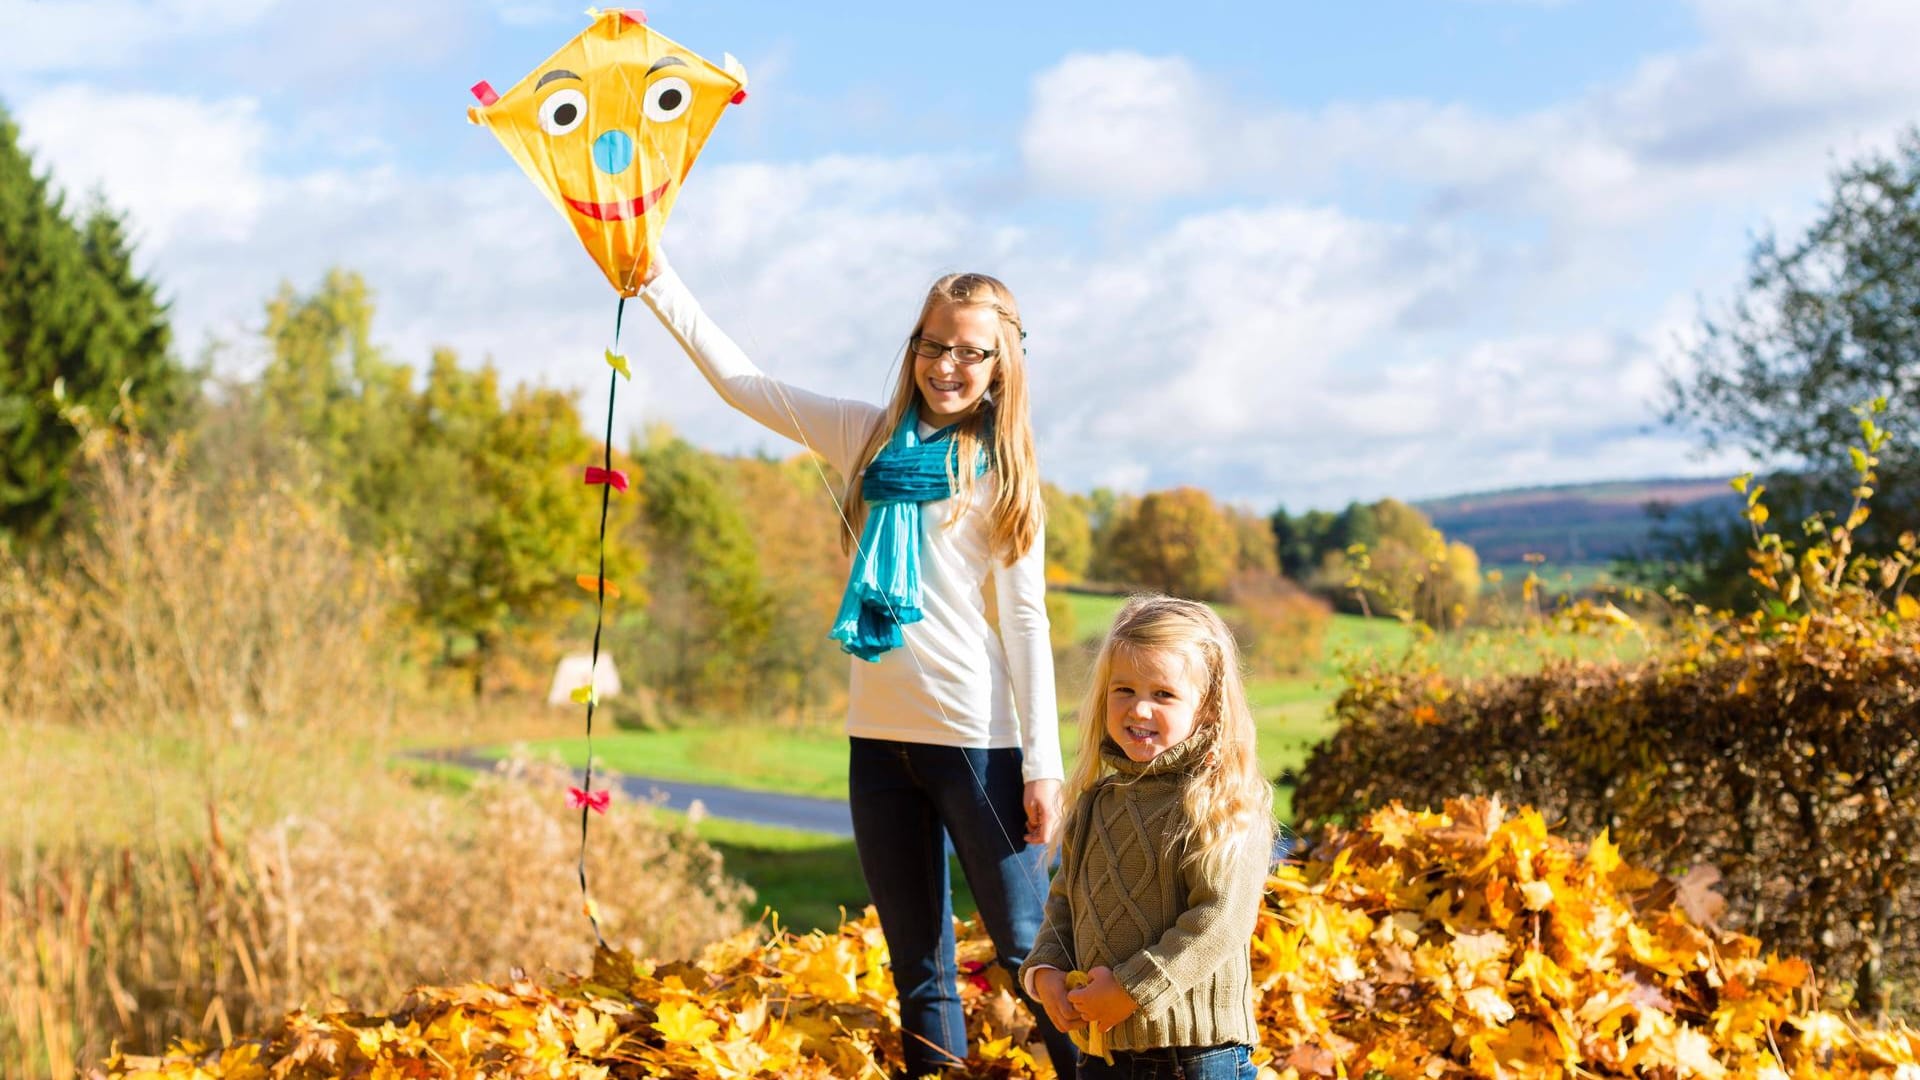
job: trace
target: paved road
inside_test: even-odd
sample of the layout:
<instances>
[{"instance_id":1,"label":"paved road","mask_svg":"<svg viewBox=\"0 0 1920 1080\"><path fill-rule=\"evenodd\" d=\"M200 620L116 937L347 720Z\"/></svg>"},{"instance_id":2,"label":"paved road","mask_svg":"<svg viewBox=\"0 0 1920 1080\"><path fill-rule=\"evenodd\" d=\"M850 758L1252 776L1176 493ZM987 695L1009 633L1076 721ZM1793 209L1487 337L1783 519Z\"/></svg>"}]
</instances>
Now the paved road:
<instances>
[{"instance_id":1,"label":"paved road","mask_svg":"<svg viewBox=\"0 0 1920 1080\"><path fill-rule=\"evenodd\" d=\"M744 790L638 776L621 777L621 794L641 802L663 796L665 807L685 813L696 800L702 804L706 813L715 817L852 838L851 814L846 801ZM480 770L492 770L496 761L471 750L410 752L409 757Z\"/></svg>"},{"instance_id":2,"label":"paved road","mask_svg":"<svg viewBox=\"0 0 1920 1080\"><path fill-rule=\"evenodd\" d=\"M630 798L645 801L661 796L667 808L683 812L698 800L710 816L851 838L853 834L849 807L846 801L752 791L645 777L624 776L621 783L622 793ZM491 770L497 762L472 750L412 751L405 756L479 770ZM1274 847L1275 861L1292 856L1296 844L1290 829L1279 828Z\"/></svg>"}]
</instances>

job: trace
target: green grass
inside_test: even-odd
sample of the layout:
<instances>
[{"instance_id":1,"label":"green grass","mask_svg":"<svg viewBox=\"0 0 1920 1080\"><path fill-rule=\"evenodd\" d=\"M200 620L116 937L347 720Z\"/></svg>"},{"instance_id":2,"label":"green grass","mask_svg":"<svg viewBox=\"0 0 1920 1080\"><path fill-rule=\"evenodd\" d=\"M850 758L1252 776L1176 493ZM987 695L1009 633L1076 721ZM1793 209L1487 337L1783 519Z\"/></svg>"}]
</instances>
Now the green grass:
<instances>
[{"instance_id":1,"label":"green grass","mask_svg":"<svg viewBox=\"0 0 1920 1080\"><path fill-rule=\"evenodd\" d=\"M846 740L837 727L794 728L720 719L698 727L651 732L617 731L594 739L597 765L630 775L817 797L845 798L847 781ZM1247 686L1258 732L1262 773L1271 777L1302 767L1313 745L1331 732L1330 706L1342 687L1342 671L1353 662L1389 662L1405 655L1417 635L1399 621L1335 614L1328 626L1323 657L1306 675L1254 680ZM1444 669L1462 674L1536 668L1547 655L1633 656L1642 648L1636 641L1614 642L1573 635L1495 633L1446 635L1431 645ZM1077 634L1086 642L1101 635L1125 598L1065 593L1075 612ZM528 744L536 754L555 753L576 769L585 763L585 739L562 737ZM1061 743L1070 767L1080 742L1070 714L1078 703L1078 692L1063 686ZM748 854L739 857L775 866L823 856ZM1278 792L1282 816L1290 812L1290 787ZM488 752L503 757L506 747Z\"/></svg>"},{"instance_id":2,"label":"green grass","mask_svg":"<svg viewBox=\"0 0 1920 1080\"><path fill-rule=\"evenodd\" d=\"M846 797L846 737L836 728L791 729L743 722L724 722L700 727L650 732L616 731L593 739L596 765L622 774L825 798ZM537 756L556 754L573 768L584 766L587 746L585 738L538 740L525 745ZM506 757L511 747L493 747L482 751L490 757Z\"/></svg>"},{"instance_id":3,"label":"green grass","mask_svg":"<svg viewBox=\"0 0 1920 1080\"><path fill-rule=\"evenodd\" d=\"M703 727L653 732L619 731L594 739L597 765L626 774L808 796L845 798L847 778L846 741L838 730L776 728L768 725L721 721ZM1272 776L1303 763L1310 746L1327 732L1326 708L1337 694L1340 659L1357 653L1385 657L1403 652L1413 635L1400 623L1337 615L1329 626L1326 657L1308 677L1257 680L1248 687L1260 735L1262 772ZM1089 615L1081 633L1095 638L1103 632L1124 598L1068 593L1069 601ZM585 764L586 742L581 737L535 741L528 746L536 754L555 753L575 769ZM1076 754L1079 739L1068 718L1059 735L1070 764ZM1077 696L1063 693L1062 707L1070 711L1077 703ZM489 749L491 756L505 756L507 747Z\"/></svg>"},{"instance_id":4,"label":"green grass","mask_svg":"<svg viewBox=\"0 0 1920 1080\"><path fill-rule=\"evenodd\" d=\"M800 932L840 925L842 909L856 914L869 900L852 840L840 837L707 817L695 825L695 833L721 853L728 872L753 887L757 897L744 913L750 919L759 918L768 907L778 914L782 926ZM668 811L657 811L664 816L680 816Z\"/></svg>"},{"instance_id":5,"label":"green grass","mask_svg":"<svg viewBox=\"0 0 1920 1080\"><path fill-rule=\"evenodd\" d=\"M856 915L870 900L852 840L827 835L706 817L695 826L695 832L721 853L729 873L753 887L757 899L742 913L755 920L769 907L778 914L782 926L797 933L838 927L844 912ZM955 914L969 918L978 909L957 862L949 860ZM662 817L681 817L673 812L660 810Z\"/></svg>"},{"instance_id":6,"label":"green grass","mask_svg":"<svg viewBox=\"0 0 1920 1080\"><path fill-rule=\"evenodd\" d=\"M1072 619L1075 639L1082 642L1097 642L1103 635L1126 600L1126 596L1117 596L1064 591L1059 594L1064 598Z\"/></svg>"},{"instance_id":7,"label":"green grass","mask_svg":"<svg viewBox=\"0 0 1920 1080\"><path fill-rule=\"evenodd\" d=\"M417 788L452 795L461 795L470 792L474 786L476 774L473 770L460 765L409 758L395 758L391 764Z\"/></svg>"}]
</instances>

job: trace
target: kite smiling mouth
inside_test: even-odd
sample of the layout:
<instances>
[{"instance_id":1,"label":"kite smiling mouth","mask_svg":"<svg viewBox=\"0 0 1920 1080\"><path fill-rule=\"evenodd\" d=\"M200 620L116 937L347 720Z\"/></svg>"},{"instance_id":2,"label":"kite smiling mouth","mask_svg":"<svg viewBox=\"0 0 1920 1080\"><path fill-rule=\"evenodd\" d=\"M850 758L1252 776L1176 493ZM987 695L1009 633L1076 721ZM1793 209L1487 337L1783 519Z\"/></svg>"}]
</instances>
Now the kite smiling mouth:
<instances>
[{"instance_id":1,"label":"kite smiling mouth","mask_svg":"<svg viewBox=\"0 0 1920 1080\"><path fill-rule=\"evenodd\" d=\"M642 216L659 200L669 185L670 181L664 181L661 185L653 191L634 199L610 203L589 203L562 196L567 204L575 210L594 219L604 221L633 219Z\"/></svg>"}]
</instances>

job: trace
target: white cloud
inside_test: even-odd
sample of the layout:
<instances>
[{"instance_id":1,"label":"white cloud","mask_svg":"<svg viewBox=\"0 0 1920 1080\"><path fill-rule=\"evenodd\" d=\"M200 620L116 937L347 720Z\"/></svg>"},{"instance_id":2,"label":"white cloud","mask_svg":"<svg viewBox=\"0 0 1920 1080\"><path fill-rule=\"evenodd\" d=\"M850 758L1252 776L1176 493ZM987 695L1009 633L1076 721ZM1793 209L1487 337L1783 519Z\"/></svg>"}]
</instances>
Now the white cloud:
<instances>
[{"instance_id":1,"label":"white cloud","mask_svg":"<svg viewBox=\"0 0 1920 1080\"><path fill-rule=\"evenodd\" d=\"M1192 482L1254 504L1324 505L1358 497L1420 497L1509 484L1534 484L1697 469L1674 432L1649 432L1665 351L1653 336L1597 330L1478 337L1446 324L1423 325L1421 311L1432 304L1485 306L1480 268L1498 254L1464 233L1359 220L1332 211L1281 207L1189 217L1138 250L1053 269L1044 279L1058 284L1022 300L1048 337L1035 339L1036 417L1048 470L1072 483L1113 482L1138 489Z\"/></svg>"},{"instance_id":2,"label":"white cloud","mask_svg":"<svg viewBox=\"0 0 1920 1080\"><path fill-rule=\"evenodd\" d=\"M1034 79L1033 106L1020 139L1027 166L1038 183L1073 195L1148 200L1204 190L1216 168L1208 159L1226 133L1207 130L1218 111L1214 95L1182 57L1153 58L1127 52L1072 56Z\"/></svg>"},{"instance_id":3,"label":"white cloud","mask_svg":"<svg viewBox=\"0 0 1920 1080\"><path fill-rule=\"evenodd\" d=\"M1312 111L1242 104L1226 88L1202 81L1184 59L1122 52L1071 56L1037 77L1021 144L1030 181L1041 190L1127 201L1206 193L1332 195L1348 175L1408 183L1425 192L1433 209L1535 215L1575 229L1603 230L1730 198L1766 200L1823 176L1830 151L1844 154L1885 141L1891 130L1920 116L1920 68L1911 63L1909 43L1920 38L1920 6L1899 0L1854 0L1812 6L1794 0L1695 0L1705 42L1693 49L1649 57L1626 77L1577 97L1514 115L1496 115L1452 104L1423 101L1342 101Z\"/></svg>"},{"instance_id":4,"label":"white cloud","mask_svg":"<svg viewBox=\"0 0 1920 1080\"><path fill-rule=\"evenodd\" d=\"M379 0L338 0L321 6L289 0L0 0L0 89L21 95L32 90L32 77L55 74L73 79L95 80L136 70L221 78L284 90L317 85L337 92L349 77L401 61L415 69L458 48L474 30L469 6L457 0L415 0L401 5Z\"/></svg>"},{"instance_id":5,"label":"white cloud","mask_svg":"<svg viewBox=\"0 0 1920 1080\"><path fill-rule=\"evenodd\" d=\"M1037 425L1047 475L1071 487L1197 484L1259 507L1443 494L1472 488L1698 470L1681 435L1647 429L1672 335L1691 325L1693 282L1642 292L1674 211L1782 190L1803 201L1826 167L1825 147L1859 132L1877 138L1920 85L1877 38L1906 30L1904 8L1851 6L1840 30L1784 6L1705 5L1706 45L1649 62L1616 84L1512 118L1422 101L1338 103L1308 113L1243 107L1181 60L1116 53L1070 58L1039 79L1020 150L1035 187L1121 203L1236 192L1240 206L1136 215L1095 242L1010 223L992 158L909 154L699 167L667 233L676 261L715 315L773 375L822 392L877 399L926 284L945 269L987 268L1016 287L1030 328ZM245 338L278 280L309 289L330 265L361 270L377 293L376 335L400 359L423 366L435 344L498 362L508 380L581 388L586 416L602 410L614 296L552 210L510 166L459 176L400 170L387 143L373 139L315 171L285 176L263 162L269 132L255 98L137 94L58 82L23 99L25 139L72 189L96 186L127 210L170 296L184 349L211 333ZM621 388L620 429L661 417L706 446L786 448L722 406L643 309L630 305L627 337L637 381ZM1441 212L1383 221L1338 208L1330 196L1352 177L1416 185ZM353 125L312 112L273 129L284 139ZM346 45L318 33L313 72ZM238 8L198 16L200 27L238 26ZM418 25L397 14L385 37L400 41ZM1482 229L1483 214L1523 228Z\"/></svg>"},{"instance_id":6,"label":"white cloud","mask_svg":"<svg viewBox=\"0 0 1920 1080\"><path fill-rule=\"evenodd\" d=\"M248 97L209 101L162 94L109 92L84 84L65 84L38 93L22 102L17 118L24 142L41 162L51 164L71 203L98 189L112 207L128 214L140 245L161 248L189 230L238 242L251 235L265 195L259 157L266 137L258 102Z\"/></svg>"},{"instance_id":7,"label":"white cloud","mask_svg":"<svg viewBox=\"0 0 1920 1080\"><path fill-rule=\"evenodd\" d=\"M458 53L479 30L472 5L461 0L409 0L405 4L382 0L336 0L324 5L303 4L293 0L279 0L274 15L242 44L210 54L209 62L234 79L299 95L303 102L321 101L336 95L363 96L372 88L365 84L385 79L395 71L428 71L439 60Z\"/></svg>"},{"instance_id":8,"label":"white cloud","mask_svg":"<svg viewBox=\"0 0 1920 1080\"><path fill-rule=\"evenodd\" d=\"M1329 208L1277 206L1194 214L1107 252L1055 250L1014 227L983 225L961 196L991 164L965 159L850 157L704 168L681 201L667 235L677 264L715 316L771 374L812 390L877 401L927 283L946 269L989 268L1014 284L1030 327L1037 428L1047 474L1071 487L1197 484L1257 506L1323 504L1388 494L1413 497L1484 486L1673 471L1680 441L1642 433L1655 352L1642 337L1605 331L1478 337L1426 311L1483 307L1501 251L1458 229L1361 220ZM470 362L491 357L508 379L579 389L585 417L602 416L607 375L598 354L610 336L614 296L552 209L516 171L438 178L374 167L283 178L247 172L254 196L245 231L200 226L218 205L158 203L154 258L174 304L180 340L192 350L210 333L241 342L257 332L263 302L282 278L308 290L331 265L362 271L376 293L376 336L396 358L423 368L433 346L451 346ZM641 306L629 305L625 345L635 360L636 383L620 387L619 431L662 418L704 446L789 448L722 405ZM227 362L243 368L260 357L242 350ZM129 178L107 171L108 191Z\"/></svg>"},{"instance_id":9,"label":"white cloud","mask_svg":"<svg viewBox=\"0 0 1920 1080\"><path fill-rule=\"evenodd\" d=\"M16 75L56 71L94 74L147 59L169 42L210 33L229 31L258 23L280 0L0 0L0 26L8 30L0 39L0 70Z\"/></svg>"}]
</instances>

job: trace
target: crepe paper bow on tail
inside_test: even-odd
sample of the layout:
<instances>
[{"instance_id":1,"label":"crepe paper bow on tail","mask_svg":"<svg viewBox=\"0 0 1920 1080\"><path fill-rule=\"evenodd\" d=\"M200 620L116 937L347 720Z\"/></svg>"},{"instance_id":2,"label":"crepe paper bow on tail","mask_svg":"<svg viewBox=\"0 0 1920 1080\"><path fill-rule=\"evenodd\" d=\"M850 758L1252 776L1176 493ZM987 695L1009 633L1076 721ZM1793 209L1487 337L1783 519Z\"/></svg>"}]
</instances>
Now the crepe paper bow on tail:
<instances>
[{"instance_id":1,"label":"crepe paper bow on tail","mask_svg":"<svg viewBox=\"0 0 1920 1080\"><path fill-rule=\"evenodd\" d=\"M589 792L577 787L569 787L567 794L569 809L580 809L589 808L602 815L606 814L611 799L611 789L605 789Z\"/></svg>"},{"instance_id":2,"label":"crepe paper bow on tail","mask_svg":"<svg viewBox=\"0 0 1920 1080\"><path fill-rule=\"evenodd\" d=\"M596 11L589 26L502 95L483 82L472 89L480 104L467 110L470 120L488 128L572 227L609 282L623 298L638 294L652 249L691 168L726 106L745 100L747 73L729 54L719 67L651 29L637 11Z\"/></svg>"},{"instance_id":3,"label":"crepe paper bow on tail","mask_svg":"<svg viewBox=\"0 0 1920 1080\"><path fill-rule=\"evenodd\" d=\"M578 586L585 591L599 595L603 594L606 598L617 599L621 596L621 590L617 584L590 574L576 575L575 581Z\"/></svg>"},{"instance_id":4,"label":"crepe paper bow on tail","mask_svg":"<svg viewBox=\"0 0 1920 1080\"><path fill-rule=\"evenodd\" d=\"M624 493L629 490L629 479L623 471L592 466L586 466L584 480L587 485L607 484L617 491Z\"/></svg>"}]
</instances>

